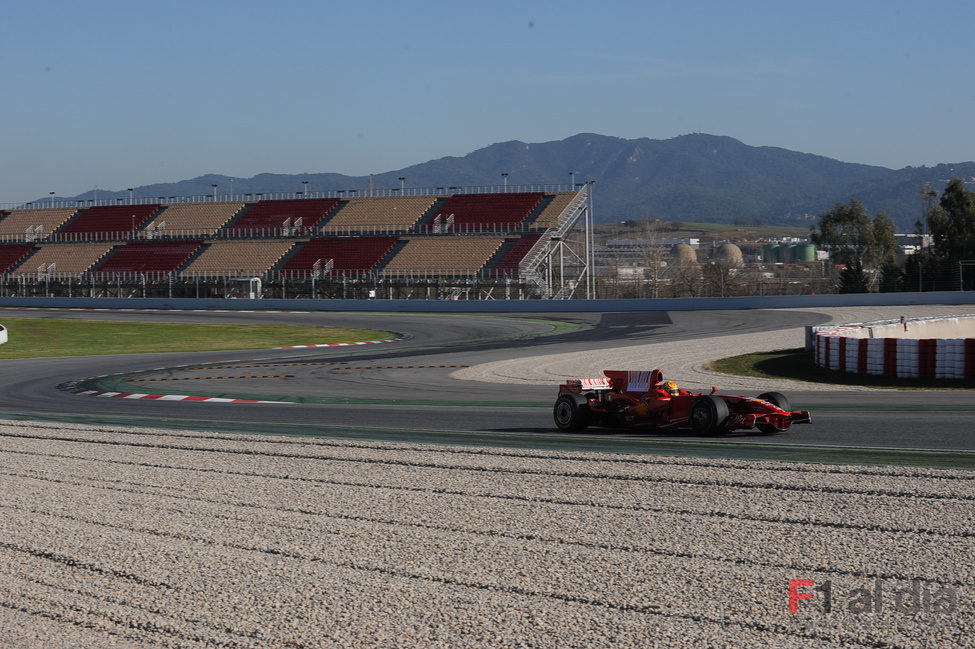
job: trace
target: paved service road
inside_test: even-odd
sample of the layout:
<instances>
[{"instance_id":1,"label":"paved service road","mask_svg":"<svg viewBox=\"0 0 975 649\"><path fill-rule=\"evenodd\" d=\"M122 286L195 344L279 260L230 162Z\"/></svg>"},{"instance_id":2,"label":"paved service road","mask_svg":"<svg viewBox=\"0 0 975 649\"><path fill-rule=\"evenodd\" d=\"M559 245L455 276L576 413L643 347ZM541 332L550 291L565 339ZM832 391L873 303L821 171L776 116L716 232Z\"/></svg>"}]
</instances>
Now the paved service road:
<instances>
[{"instance_id":1,"label":"paved service road","mask_svg":"<svg viewBox=\"0 0 975 649\"><path fill-rule=\"evenodd\" d=\"M267 323L378 329L399 334L402 341L355 347L7 360L0 381L0 412L22 417L37 416L261 432L292 432L418 438L446 431L482 441L500 435L557 437L550 415L560 373L565 367L598 368L605 357L638 364L620 369L650 369L654 361L689 388L705 389L710 382L728 391L755 395L768 387L701 371L695 358L731 355L723 340L781 341L784 331L791 347L801 346L803 325L829 322L836 314L792 310L547 314L486 316L354 313L106 312L11 310L10 317L45 317L183 322ZM777 436L733 435L735 443L975 450L975 393L966 391L915 391L839 390L803 384L785 389L795 406L812 410L814 423ZM198 394L287 400L279 403L204 403L90 397L56 389L58 384L91 376L130 372L113 390L120 392ZM692 436L619 433L616 437L692 441ZM605 437L608 433L590 430L586 437ZM532 383L519 382L534 372L539 373ZM202 368L199 363L235 361ZM518 374L507 381L504 371Z\"/></svg>"}]
</instances>

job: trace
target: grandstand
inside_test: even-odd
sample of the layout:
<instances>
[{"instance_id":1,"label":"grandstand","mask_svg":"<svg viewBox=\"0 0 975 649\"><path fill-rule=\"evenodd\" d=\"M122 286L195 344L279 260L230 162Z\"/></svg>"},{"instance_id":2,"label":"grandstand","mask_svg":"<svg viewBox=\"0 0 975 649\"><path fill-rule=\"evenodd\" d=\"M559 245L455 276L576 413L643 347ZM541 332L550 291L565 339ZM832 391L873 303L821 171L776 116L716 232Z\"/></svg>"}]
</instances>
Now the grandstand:
<instances>
[{"instance_id":1,"label":"grandstand","mask_svg":"<svg viewBox=\"0 0 975 649\"><path fill-rule=\"evenodd\" d=\"M521 263L527 254L538 242L542 235L539 232L534 234L528 234L514 240L509 240L511 245L497 263L492 270L496 275L509 275L517 272Z\"/></svg>"},{"instance_id":2,"label":"grandstand","mask_svg":"<svg viewBox=\"0 0 975 649\"><path fill-rule=\"evenodd\" d=\"M77 213L79 208L67 208L31 209L21 209L8 212L0 213L0 241L34 241L42 238L57 230Z\"/></svg>"},{"instance_id":3,"label":"grandstand","mask_svg":"<svg viewBox=\"0 0 975 649\"><path fill-rule=\"evenodd\" d=\"M39 245L30 257L9 273L15 276L26 276L42 274L62 278L78 278L90 270L113 249L114 244L103 242L85 242L79 243L45 244Z\"/></svg>"},{"instance_id":4,"label":"grandstand","mask_svg":"<svg viewBox=\"0 0 975 649\"><path fill-rule=\"evenodd\" d=\"M144 204L142 205L118 205L96 206L80 211L52 236L57 240L86 240L97 239L108 240L125 238L153 216L160 206L156 204Z\"/></svg>"},{"instance_id":5,"label":"grandstand","mask_svg":"<svg viewBox=\"0 0 975 649\"><path fill-rule=\"evenodd\" d=\"M433 277L478 274L504 243L504 238L484 236L465 236L463 237L417 237L406 240L405 245L380 272L381 276L421 277Z\"/></svg>"},{"instance_id":6,"label":"grandstand","mask_svg":"<svg viewBox=\"0 0 975 649\"><path fill-rule=\"evenodd\" d=\"M322 276L352 276L371 272L399 241L394 237L363 237L341 238L332 237L312 239L301 245L299 250L281 267L280 274L289 277L306 277L317 273Z\"/></svg>"},{"instance_id":7,"label":"grandstand","mask_svg":"<svg viewBox=\"0 0 975 649\"><path fill-rule=\"evenodd\" d=\"M230 233L248 236L278 236L309 232L315 226L338 204L339 199L292 199L288 200L261 200L246 210L225 229Z\"/></svg>"},{"instance_id":8,"label":"grandstand","mask_svg":"<svg viewBox=\"0 0 975 649\"><path fill-rule=\"evenodd\" d=\"M11 245L0 245L0 273L4 273L23 262L34 249L33 244L13 244Z\"/></svg>"},{"instance_id":9,"label":"grandstand","mask_svg":"<svg viewBox=\"0 0 975 649\"><path fill-rule=\"evenodd\" d=\"M145 229L147 236L172 237L185 236L190 237L211 236L243 210L247 203L239 202L181 203L167 205L148 223Z\"/></svg>"},{"instance_id":10,"label":"grandstand","mask_svg":"<svg viewBox=\"0 0 975 649\"><path fill-rule=\"evenodd\" d=\"M228 240L213 242L195 259L184 269L183 274L189 277L201 276L210 277L222 277L226 276L239 277L264 275L295 245L296 241L286 240Z\"/></svg>"},{"instance_id":11,"label":"grandstand","mask_svg":"<svg viewBox=\"0 0 975 649\"><path fill-rule=\"evenodd\" d=\"M405 232L415 225L434 204L435 198L431 196L410 196L408 197L368 197L343 201L341 207L322 228L325 233L384 233Z\"/></svg>"},{"instance_id":12,"label":"grandstand","mask_svg":"<svg viewBox=\"0 0 975 649\"><path fill-rule=\"evenodd\" d=\"M555 227L558 223L559 218L562 214L569 206L571 202L576 195L570 191L551 195L538 216L532 224L536 228L546 228Z\"/></svg>"},{"instance_id":13,"label":"grandstand","mask_svg":"<svg viewBox=\"0 0 975 649\"><path fill-rule=\"evenodd\" d=\"M175 271L189 259L202 246L202 241L170 241L130 242L114 251L94 272L100 275L113 274L147 274L156 276L167 275Z\"/></svg>"},{"instance_id":14,"label":"grandstand","mask_svg":"<svg viewBox=\"0 0 975 649\"><path fill-rule=\"evenodd\" d=\"M0 212L0 295L194 295L212 297L230 293L235 281L260 277L266 296L357 297L446 298L461 294L490 299L498 289L506 297L569 297L589 270L585 258L570 249L583 237L568 235L589 211L588 184L580 188L489 193L438 190L401 196L391 192L379 195L288 198L242 200L154 201L38 208L19 206Z\"/></svg>"},{"instance_id":15,"label":"grandstand","mask_svg":"<svg viewBox=\"0 0 975 649\"><path fill-rule=\"evenodd\" d=\"M528 193L472 194L458 194L450 196L440 208L434 219L433 227L434 231L453 232L477 232L518 229L545 196L540 192Z\"/></svg>"}]
</instances>

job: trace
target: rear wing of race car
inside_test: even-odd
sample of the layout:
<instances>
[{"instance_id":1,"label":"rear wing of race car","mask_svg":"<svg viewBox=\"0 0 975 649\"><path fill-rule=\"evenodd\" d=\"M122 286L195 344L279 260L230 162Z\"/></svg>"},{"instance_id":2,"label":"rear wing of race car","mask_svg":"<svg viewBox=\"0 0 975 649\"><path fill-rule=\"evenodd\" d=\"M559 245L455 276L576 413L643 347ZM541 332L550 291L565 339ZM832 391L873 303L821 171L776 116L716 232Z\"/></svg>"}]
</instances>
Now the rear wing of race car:
<instances>
[{"instance_id":1,"label":"rear wing of race car","mask_svg":"<svg viewBox=\"0 0 975 649\"><path fill-rule=\"evenodd\" d=\"M651 371L636 371L604 370L604 375L611 379L613 388L619 392L640 393L646 393L653 389L664 379L660 369L655 369Z\"/></svg>"},{"instance_id":2,"label":"rear wing of race car","mask_svg":"<svg viewBox=\"0 0 975 649\"><path fill-rule=\"evenodd\" d=\"M613 390L617 392L644 393L651 391L661 382L663 377L660 368L649 371L604 370L605 378L590 378L569 380L560 386L560 393L572 393L576 394L588 391L604 391Z\"/></svg>"},{"instance_id":3,"label":"rear wing of race car","mask_svg":"<svg viewBox=\"0 0 975 649\"><path fill-rule=\"evenodd\" d=\"M594 392L608 391L613 389L613 383L611 379L607 378L587 378L585 379L571 379L560 385L559 394L581 394L585 392L596 391Z\"/></svg>"}]
</instances>

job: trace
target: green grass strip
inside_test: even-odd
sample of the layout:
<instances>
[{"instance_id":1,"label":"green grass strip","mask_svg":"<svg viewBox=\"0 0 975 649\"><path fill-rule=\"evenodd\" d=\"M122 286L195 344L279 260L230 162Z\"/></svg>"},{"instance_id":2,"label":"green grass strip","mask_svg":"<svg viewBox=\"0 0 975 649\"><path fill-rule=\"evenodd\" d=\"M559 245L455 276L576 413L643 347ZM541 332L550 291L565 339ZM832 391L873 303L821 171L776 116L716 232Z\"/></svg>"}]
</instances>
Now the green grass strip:
<instances>
[{"instance_id":1,"label":"green grass strip","mask_svg":"<svg viewBox=\"0 0 975 649\"><path fill-rule=\"evenodd\" d=\"M390 333L371 330L281 325L205 324L97 321L32 318L4 318L3 323L8 331L8 342L0 346L0 359L170 352L184 352L262 349L281 346L336 343L377 340L393 337Z\"/></svg>"}]
</instances>

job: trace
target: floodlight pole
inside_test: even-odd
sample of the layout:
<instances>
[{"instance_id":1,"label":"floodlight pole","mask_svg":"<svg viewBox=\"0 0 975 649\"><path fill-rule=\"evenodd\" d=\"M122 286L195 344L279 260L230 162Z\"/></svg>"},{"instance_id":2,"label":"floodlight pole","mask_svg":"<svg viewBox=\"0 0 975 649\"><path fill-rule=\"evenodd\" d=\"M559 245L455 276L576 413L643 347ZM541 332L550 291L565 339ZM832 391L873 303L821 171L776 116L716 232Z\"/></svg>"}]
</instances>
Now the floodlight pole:
<instances>
[{"instance_id":1,"label":"floodlight pole","mask_svg":"<svg viewBox=\"0 0 975 649\"><path fill-rule=\"evenodd\" d=\"M587 204L585 222L585 255L587 272L586 299L594 299L593 260L592 229L593 225L592 202L592 188L595 182L594 180L587 180Z\"/></svg>"}]
</instances>

